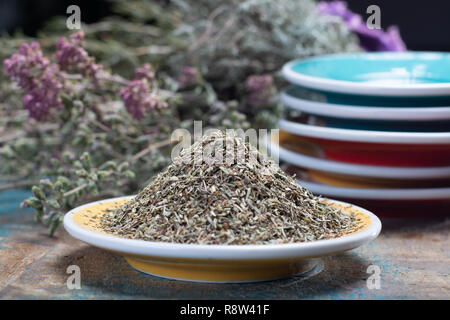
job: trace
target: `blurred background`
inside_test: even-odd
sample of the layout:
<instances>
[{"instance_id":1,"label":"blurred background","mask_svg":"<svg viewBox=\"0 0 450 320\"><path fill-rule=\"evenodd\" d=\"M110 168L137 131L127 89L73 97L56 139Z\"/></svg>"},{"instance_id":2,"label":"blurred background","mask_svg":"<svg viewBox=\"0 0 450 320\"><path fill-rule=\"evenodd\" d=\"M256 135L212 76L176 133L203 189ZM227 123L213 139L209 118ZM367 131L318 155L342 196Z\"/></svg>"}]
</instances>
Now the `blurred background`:
<instances>
[{"instance_id":1,"label":"blurred background","mask_svg":"<svg viewBox=\"0 0 450 320\"><path fill-rule=\"evenodd\" d=\"M347 0L348 6L354 12L366 16L366 7L374 4L381 7L381 21L383 29L391 25L395 25L399 27L403 39L410 50L441 51L450 51L450 39L444 31L450 30L450 20L447 15L450 10L450 2L439 0L411 0L407 2L387 0L378 1L368 0ZM66 15L65 10L71 4L79 5L82 10L82 21L86 23L96 22L112 13L112 1L91 1L41 0L0 0L0 30L10 32L21 30L28 36L34 36L47 20L55 16Z\"/></svg>"},{"instance_id":2,"label":"blurred background","mask_svg":"<svg viewBox=\"0 0 450 320\"><path fill-rule=\"evenodd\" d=\"M180 128L193 132L195 121L202 121L204 128L235 129L281 129L282 165L294 165L285 168L313 193L358 204L383 216L414 216L430 212L448 215L450 187L450 95L436 98L409 96L394 98L383 92L378 97L364 96L356 88L352 95L310 90L309 83L296 83L285 78L280 71L287 61L339 52L389 51L398 52L406 49L422 51L450 51L450 41L445 32L450 26L446 16L450 3L436 0L407 2L362 0L334 1L298 0L173 0L43 1L0 0L0 56L5 70L0 73L0 164L0 191L39 184L48 193L42 203L32 203L52 234L67 211L77 205L97 199L135 193L171 162L171 133ZM381 151L379 136L395 136L397 144L407 134L416 137L418 131L428 142L438 132L448 140L431 148L420 143L392 146L392 141ZM68 30L66 8L77 4L81 10L82 31ZM372 15L365 12L370 5L379 5L381 12L381 30L368 29L366 21ZM432 69L440 71L423 80L449 82L450 67L443 63ZM305 131L329 133L331 144L309 138ZM111 165L111 160L116 167L105 183L95 171ZM353 137L341 145L333 140L337 127ZM353 143L362 131L378 140L359 144ZM397 63L394 73L399 69L413 81L416 71ZM81 159L92 172L89 176L79 170L80 162L73 159ZM64 180L63 190L49 189L47 180L60 186ZM284 90L295 83L294 89ZM416 204L417 194L422 196Z\"/></svg>"}]
</instances>

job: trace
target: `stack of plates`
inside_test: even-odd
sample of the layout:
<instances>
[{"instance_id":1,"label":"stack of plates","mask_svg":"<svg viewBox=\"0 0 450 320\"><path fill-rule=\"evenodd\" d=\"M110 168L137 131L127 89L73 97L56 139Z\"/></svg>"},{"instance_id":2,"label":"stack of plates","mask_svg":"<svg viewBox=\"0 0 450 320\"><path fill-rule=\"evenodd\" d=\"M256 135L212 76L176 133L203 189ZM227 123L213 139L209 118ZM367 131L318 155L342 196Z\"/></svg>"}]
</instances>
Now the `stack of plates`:
<instances>
[{"instance_id":1,"label":"stack of plates","mask_svg":"<svg viewBox=\"0 0 450 320\"><path fill-rule=\"evenodd\" d=\"M399 217L442 215L450 213L450 54L440 53L363 53L359 54L331 55L290 62L283 67L283 76L294 85L282 93L281 98L288 112L279 124L280 130L279 136L273 137L269 146L288 165L286 170L297 175L300 183L316 194L359 204L382 216Z\"/></svg>"}]
</instances>

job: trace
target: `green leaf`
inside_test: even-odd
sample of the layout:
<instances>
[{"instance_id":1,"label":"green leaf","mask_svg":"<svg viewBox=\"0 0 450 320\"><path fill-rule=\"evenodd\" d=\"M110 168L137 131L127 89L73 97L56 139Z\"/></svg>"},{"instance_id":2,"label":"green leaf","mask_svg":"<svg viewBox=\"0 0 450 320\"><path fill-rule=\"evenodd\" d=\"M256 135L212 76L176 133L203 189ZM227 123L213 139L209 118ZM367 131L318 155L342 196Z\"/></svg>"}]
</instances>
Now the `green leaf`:
<instances>
[{"instance_id":1,"label":"green leaf","mask_svg":"<svg viewBox=\"0 0 450 320\"><path fill-rule=\"evenodd\" d=\"M44 213L44 212L43 208L39 208L41 209L36 209L36 213L35 214L34 219L36 222L40 222L42 221L42 217Z\"/></svg>"},{"instance_id":2,"label":"green leaf","mask_svg":"<svg viewBox=\"0 0 450 320\"><path fill-rule=\"evenodd\" d=\"M13 158L15 155L15 153L11 147L12 146L6 145L4 147L0 149L0 154L8 158Z\"/></svg>"},{"instance_id":3,"label":"green leaf","mask_svg":"<svg viewBox=\"0 0 450 320\"><path fill-rule=\"evenodd\" d=\"M81 157L81 159L80 159L84 169L88 171L91 170L91 166L92 166L90 157L89 153L85 152L84 152Z\"/></svg>"},{"instance_id":4,"label":"green leaf","mask_svg":"<svg viewBox=\"0 0 450 320\"><path fill-rule=\"evenodd\" d=\"M123 172L127 171L129 167L129 163L128 162L124 162L120 164L118 168L119 171L123 173Z\"/></svg>"},{"instance_id":5,"label":"green leaf","mask_svg":"<svg viewBox=\"0 0 450 320\"><path fill-rule=\"evenodd\" d=\"M110 169L114 170L117 169L117 165L115 161L113 161L111 160L106 162L100 166L100 169Z\"/></svg>"},{"instance_id":6,"label":"green leaf","mask_svg":"<svg viewBox=\"0 0 450 320\"><path fill-rule=\"evenodd\" d=\"M111 172L109 171L103 170L99 170L97 173L97 175L99 179L103 179L110 176L111 174Z\"/></svg>"},{"instance_id":7,"label":"green leaf","mask_svg":"<svg viewBox=\"0 0 450 320\"><path fill-rule=\"evenodd\" d=\"M52 188L53 190L53 185L51 181L47 179L41 179L39 183L42 188L47 188L51 190Z\"/></svg>"},{"instance_id":8,"label":"green leaf","mask_svg":"<svg viewBox=\"0 0 450 320\"><path fill-rule=\"evenodd\" d=\"M41 188L40 188L37 186L33 186L32 189L32 191L36 198L40 200L44 200L45 199L45 195Z\"/></svg>"},{"instance_id":9,"label":"green leaf","mask_svg":"<svg viewBox=\"0 0 450 320\"><path fill-rule=\"evenodd\" d=\"M42 201L35 197L30 197L24 201L24 204L28 206L37 210L42 209L43 207Z\"/></svg>"},{"instance_id":10,"label":"green leaf","mask_svg":"<svg viewBox=\"0 0 450 320\"><path fill-rule=\"evenodd\" d=\"M50 214L45 217L43 222L44 222L45 225L48 225L53 221L54 217L59 213L56 211L52 211Z\"/></svg>"},{"instance_id":11,"label":"green leaf","mask_svg":"<svg viewBox=\"0 0 450 320\"><path fill-rule=\"evenodd\" d=\"M130 179L134 179L136 175L135 174L133 171L129 170L128 170L123 173L125 177L126 177Z\"/></svg>"},{"instance_id":12,"label":"green leaf","mask_svg":"<svg viewBox=\"0 0 450 320\"><path fill-rule=\"evenodd\" d=\"M58 176L57 181L57 182L61 183L63 187L67 187L71 186L71 182L67 177L63 176Z\"/></svg>"},{"instance_id":13,"label":"green leaf","mask_svg":"<svg viewBox=\"0 0 450 320\"><path fill-rule=\"evenodd\" d=\"M62 215L54 216L50 223L49 229L48 230L48 234L49 236L53 236L54 233L59 225L62 221Z\"/></svg>"},{"instance_id":14,"label":"green leaf","mask_svg":"<svg viewBox=\"0 0 450 320\"><path fill-rule=\"evenodd\" d=\"M51 207L53 207L55 209L59 209L61 206L57 200L56 199L52 199L47 202Z\"/></svg>"},{"instance_id":15,"label":"green leaf","mask_svg":"<svg viewBox=\"0 0 450 320\"><path fill-rule=\"evenodd\" d=\"M76 170L75 173L78 177L85 178L87 178L89 176L88 172L84 169L79 169L81 170Z\"/></svg>"}]
</instances>

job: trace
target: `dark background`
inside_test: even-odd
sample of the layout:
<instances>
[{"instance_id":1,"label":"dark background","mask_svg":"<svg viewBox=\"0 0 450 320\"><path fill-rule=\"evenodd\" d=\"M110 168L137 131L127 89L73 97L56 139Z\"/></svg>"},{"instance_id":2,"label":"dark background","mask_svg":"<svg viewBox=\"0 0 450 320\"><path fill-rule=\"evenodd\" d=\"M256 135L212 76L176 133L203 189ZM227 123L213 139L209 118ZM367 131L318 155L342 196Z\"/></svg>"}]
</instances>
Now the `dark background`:
<instances>
[{"instance_id":1,"label":"dark background","mask_svg":"<svg viewBox=\"0 0 450 320\"><path fill-rule=\"evenodd\" d=\"M381 7L381 21L383 29L391 25L398 25L402 36L409 50L421 50L450 51L450 17L450 0L383 0L379 1L373 0L348 0L349 8L367 18L366 10L369 5L375 4ZM82 21L88 23L97 21L110 13L111 4L106 1L92 0L85 1L63 0L0 0L0 31L6 30L10 32L19 29L32 37L48 18L57 15L66 15L66 8L72 4L80 5Z\"/></svg>"}]
</instances>

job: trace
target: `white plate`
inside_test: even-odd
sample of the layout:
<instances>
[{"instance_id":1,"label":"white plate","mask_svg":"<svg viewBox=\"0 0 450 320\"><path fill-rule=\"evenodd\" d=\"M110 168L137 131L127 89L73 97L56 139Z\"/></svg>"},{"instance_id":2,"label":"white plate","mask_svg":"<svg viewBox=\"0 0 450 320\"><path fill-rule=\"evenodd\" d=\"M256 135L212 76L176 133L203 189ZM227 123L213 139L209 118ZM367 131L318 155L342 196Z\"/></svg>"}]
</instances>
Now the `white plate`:
<instances>
[{"instance_id":1,"label":"white plate","mask_svg":"<svg viewBox=\"0 0 450 320\"><path fill-rule=\"evenodd\" d=\"M360 106L333 104L311 99L295 97L288 94L285 89L280 96L282 102L290 108L307 113L317 115L340 118L353 119L382 120L446 120L450 119L450 106L438 107L397 107L380 107Z\"/></svg>"},{"instance_id":2,"label":"white plate","mask_svg":"<svg viewBox=\"0 0 450 320\"><path fill-rule=\"evenodd\" d=\"M359 142L386 143L395 144L450 144L450 132L428 132L424 133L420 132L397 132L375 131L346 129L322 127L313 125L299 123L281 119L279 122L279 128L290 133L313 138L318 138L332 140Z\"/></svg>"},{"instance_id":3,"label":"white plate","mask_svg":"<svg viewBox=\"0 0 450 320\"><path fill-rule=\"evenodd\" d=\"M274 156L278 157L282 160L294 165L306 168L327 172L351 175L363 177L386 178L407 180L424 179L441 179L450 178L450 167L439 167L421 168L399 167L377 166L352 164L327 160L301 154L284 148L273 143L268 139L267 147Z\"/></svg>"},{"instance_id":4,"label":"white plate","mask_svg":"<svg viewBox=\"0 0 450 320\"><path fill-rule=\"evenodd\" d=\"M241 260L264 259L297 258L326 255L352 249L376 238L381 229L381 222L374 214L362 208L350 205L370 217L371 222L367 229L350 235L337 238L308 242L288 244L248 245L217 245L185 244L158 242L130 239L126 239L89 230L80 226L74 222L73 217L77 212L86 207L95 204L110 201L126 199L132 199L132 196L97 201L75 208L66 214L64 218L64 226L70 235L80 240L100 248L126 254L186 259L200 259ZM329 201L340 204L349 205L349 204L333 200Z\"/></svg>"},{"instance_id":5,"label":"white plate","mask_svg":"<svg viewBox=\"0 0 450 320\"><path fill-rule=\"evenodd\" d=\"M331 186L318 183L301 180L297 180L298 183L309 190L313 193L323 195L329 197L340 197L354 199L390 200L446 200L450 199L450 188L431 188L409 189L365 189Z\"/></svg>"}]
</instances>

